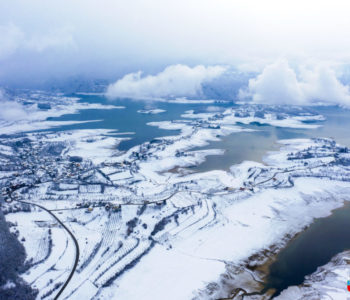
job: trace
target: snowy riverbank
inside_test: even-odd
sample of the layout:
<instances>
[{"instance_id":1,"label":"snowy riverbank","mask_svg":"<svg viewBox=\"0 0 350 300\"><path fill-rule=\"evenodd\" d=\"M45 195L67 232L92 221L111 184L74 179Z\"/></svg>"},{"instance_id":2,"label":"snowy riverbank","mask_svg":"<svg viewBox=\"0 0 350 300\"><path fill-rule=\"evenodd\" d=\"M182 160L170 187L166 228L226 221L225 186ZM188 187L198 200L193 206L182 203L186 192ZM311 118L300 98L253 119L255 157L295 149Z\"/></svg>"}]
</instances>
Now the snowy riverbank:
<instances>
[{"instance_id":1,"label":"snowy riverbank","mask_svg":"<svg viewBox=\"0 0 350 300\"><path fill-rule=\"evenodd\" d=\"M27 250L27 261L33 265L22 277L40 290L38 297L51 299L63 284L74 257L74 245L69 237L48 214L35 205L41 205L54 214L69 228L76 238L80 252L77 270L62 294L63 299L110 299L117 296L123 299L214 299L226 296L238 275L237 270L248 263L249 259L274 247L282 247L288 239L302 230L316 218L327 216L333 209L341 206L344 199L349 200L350 183L349 154L347 149L338 145L332 139L297 139L280 141L282 147L279 151L268 153L265 158L266 165L247 161L231 167L229 171L213 170L205 173L169 172L173 169L198 165L208 155L223 153L223 149L191 150L223 136L250 129L238 125L257 121L274 126L317 128L318 124L310 124L311 120L322 120L321 116L277 114L273 111L257 112L257 107L246 107L244 117L241 110L228 109L222 114L213 113L197 114L186 112L184 120L153 122L148 125L171 130L181 130L177 135L158 138L122 152L117 149L119 143L124 139L107 130L77 130L73 131L30 133L20 137L8 137L0 139L2 158L1 180L6 202L6 218L14 224L11 230L19 232L20 238L26 237L23 243ZM32 203L30 212L22 212L21 200ZM34 250L36 245L43 249L40 255Z\"/></svg>"}]
</instances>

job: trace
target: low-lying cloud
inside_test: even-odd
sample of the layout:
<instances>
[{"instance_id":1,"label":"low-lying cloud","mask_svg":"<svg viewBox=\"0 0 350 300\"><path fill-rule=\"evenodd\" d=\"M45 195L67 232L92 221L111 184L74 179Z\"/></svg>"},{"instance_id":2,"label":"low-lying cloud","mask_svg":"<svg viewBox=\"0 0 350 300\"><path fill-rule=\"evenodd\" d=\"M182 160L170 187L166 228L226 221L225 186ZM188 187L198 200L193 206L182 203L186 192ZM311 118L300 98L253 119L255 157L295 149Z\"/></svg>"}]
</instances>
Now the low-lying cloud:
<instances>
[{"instance_id":1,"label":"low-lying cloud","mask_svg":"<svg viewBox=\"0 0 350 300\"><path fill-rule=\"evenodd\" d=\"M17 51L21 52L26 51L40 53L48 49L58 49L75 48L75 43L73 37L68 27L56 28L49 31L45 33L37 34L28 34L23 31L20 27L13 24L14 23L10 23L5 25L0 25L0 61L8 58L15 54Z\"/></svg>"},{"instance_id":2,"label":"low-lying cloud","mask_svg":"<svg viewBox=\"0 0 350 300\"><path fill-rule=\"evenodd\" d=\"M1 105L0 114L0 120L11 121L15 121L27 118L28 115L26 111L23 106L19 103L11 100L8 100L6 96L4 91L0 88L0 107Z\"/></svg>"},{"instance_id":3,"label":"low-lying cloud","mask_svg":"<svg viewBox=\"0 0 350 300\"><path fill-rule=\"evenodd\" d=\"M31 1L15 0L2 0L0 4L0 85L10 87L51 88L51 82L63 81L71 77L93 79L105 79L109 81L136 70L144 70L146 74L170 64L203 65L225 65L240 66L240 70L256 71L257 67L278 58L281 54L302 64L306 60L311 59L335 61L345 64L349 64L350 40L343 34L350 31L348 2L344 0L321 1L313 0L282 1L270 0L235 1L229 0L194 0L190 1L138 0L129 1L109 0L98 1L94 0L35 0Z\"/></svg>"},{"instance_id":4,"label":"low-lying cloud","mask_svg":"<svg viewBox=\"0 0 350 300\"><path fill-rule=\"evenodd\" d=\"M202 84L211 80L219 76L225 71L225 67L219 66L207 66L199 65L192 68L185 65L178 64L169 66L159 73L155 75L149 75L142 77L142 72L131 73L126 75L122 78L109 86L105 95L110 99L119 98L144 99L153 99L175 97L197 97L202 95Z\"/></svg>"},{"instance_id":5,"label":"low-lying cloud","mask_svg":"<svg viewBox=\"0 0 350 300\"><path fill-rule=\"evenodd\" d=\"M342 84L338 79L334 70L330 67L326 65L320 64L312 68L301 68L297 74L294 69L290 67L286 60L280 60L265 67L261 74L254 78L249 80L248 88L240 90L239 95L240 100L249 99L256 103L271 104L282 104L305 105L320 103L350 106L350 91L349 86Z\"/></svg>"}]
</instances>

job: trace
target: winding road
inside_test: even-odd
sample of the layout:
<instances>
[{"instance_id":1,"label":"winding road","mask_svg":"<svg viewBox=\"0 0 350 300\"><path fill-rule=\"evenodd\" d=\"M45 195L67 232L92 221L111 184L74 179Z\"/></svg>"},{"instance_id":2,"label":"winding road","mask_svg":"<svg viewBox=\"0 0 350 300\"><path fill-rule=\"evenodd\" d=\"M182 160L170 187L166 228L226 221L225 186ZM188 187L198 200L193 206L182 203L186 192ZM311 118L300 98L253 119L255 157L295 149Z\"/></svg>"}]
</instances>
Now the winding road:
<instances>
[{"instance_id":1,"label":"winding road","mask_svg":"<svg viewBox=\"0 0 350 300\"><path fill-rule=\"evenodd\" d=\"M68 277L64 283L61 287L54 299L57 300L61 295L71 280L76 270L79 261L80 251L79 245L74 235L62 221L50 210L38 204L21 200L17 200L13 199L15 201L35 206L47 212L63 227L73 240L75 248L75 258L73 266L70 273ZM145 204L148 205L161 202L164 202L170 199L179 193L185 192L196 193L206 195L225 195L235 193L240 191L237 187L231 191L225 192L206 192L186 190L178 190L169 196L160 200L143 202L143 204L139 203L134 203L130 202L122 205L141 205ZM255 187L263 184L274 179L277 174L285 173L289 173L297 170L301 170L317 168L326 164L322 164L316 166L310 167L290 169L275 172L272 176L260 182L250 185L251 187ZM237 288L233 293L233 297L229 298L221 298L224 299L233 299L239 292L243 292L242 297L250 295L260 294L258 293L260 292L248 293L242 288ZM52 211L67 210L65 209L55 209Z\"/></svg>"},{"instance_id":2,"label":"winding road","mask_svg":"<svg viewBox=\"0 0 350 300\"><path fill-rule=\"evenodd\" d=\"M35 206L49 213L66 231L69 234L73 241L75 246L75 258L73 266L71 271L68 277L64 283L55 297L54 300L57 300L60 296L69 283L73 276L77 267L79 259L80 253L80 249L77 240L73 234L61 220L54 214L48 209L40 205L33 203L25 201L18 200L18 202L19 202Z\"/></svg>"}]
</instances>

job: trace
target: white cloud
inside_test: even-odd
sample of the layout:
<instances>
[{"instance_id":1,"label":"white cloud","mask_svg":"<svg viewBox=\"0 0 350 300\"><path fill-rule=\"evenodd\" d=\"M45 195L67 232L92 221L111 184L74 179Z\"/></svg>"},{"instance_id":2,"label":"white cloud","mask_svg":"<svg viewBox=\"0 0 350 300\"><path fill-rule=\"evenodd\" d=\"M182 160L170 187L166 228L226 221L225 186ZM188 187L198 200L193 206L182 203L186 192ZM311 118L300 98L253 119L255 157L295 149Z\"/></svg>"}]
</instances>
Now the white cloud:
<instances>
[{"instance_id":1,"label":"white cloud","mask_svg":"<svg viewBox=\"0 0 350 300\"><path fill-rule=\"evenodd\" d=\"M29 37L24 43L24 47L30 50L41 52L51 48L54 49L61 48L59 49L76 48L75 42L73 36L69 27L64 27L62 28L57 28L45 34L33 35Z\"/></svg>"},{"instance_id":2,"label":"white cloud","mask_svg":"<svg viewBox=\"0 0 350 300\"><path fill-rule=\"evenodd\" d=\"M303 91L305 98L307 102L314 101L318 101L326 103L332 103L341 105L350 106L350 90L349 86L341 83L337 78L335 71L329 67L321 65L312 70L305 70L301 73L302 79L300 85Z\"/></svg>"},{"instance_id":3,"label":"white cloud","mask_svg":"<svg viewBox=\"0 0 350 300\"><path fill-rule=\"evenodd\" d=\"M334 70L329 66L320 64L311 68L300 68L298 75L293 68L291 68L286 60L277 60L279 61L265 67L261 74L254 78L249 80L248 88L239 90L239 99L245 99L250 98L254 103L277 104L283 104L306 105L316 103L336 104L350 106L350 91L349 87L341 83L338 79Z\"/></svg>"},{"instance_id":4,"label":"white cloud","mask_svg":"<svg viewBox=\"0 0 350 300\"><path fill-rule=\"evenodd\" d=\"M11 121L26 119L27 118L27 114L22 105L16 102L12 101L1 101L0 103L1 107L0 114L0 120Z\"/></svg>"},{"instance_id":5,"label":"white cloud","mask_svg":"<svg viewBox=\"0 0 350 300\"><path fill-rule=\"evenodd\" d=\"M108 98L121 98L144 99L149 99L173 97L191 97L200 96L202 93L202 83L207 82L221 75L225 70L225 68L221 66L211 66L207 67L200 65L192 68L185 65L170 65L161 72L155 75L149 75L142 78L142 72L132 73L126 75L121 79L110 85L107 90L106 94Z\"/></svg>"},{"instance_id":6,"label":"white cloud","mask_svg":"<svg viewBox=\"0 0 350 300\"><path fill-rule=\"evenodd\" d=\"M15 52L23 39L23 33L18 27L13 24L9 24L1 26L0 27L0 60L4 58L6 58Z\"/></svg>"},{"instance_id":7,"label":"white cloud","mask_svg":"<svg viewBox=\"0 0 350 300\"><path fill-rule=\"evenodd\" d=\"M1 106L0 113L0 120L10 121L14 121L24 119L28 117L28 115L23 106L19 103L14 101L8 100L7 99L4 92L0 88L0 108Z\"/></svg>"},{"instance_id":8,"label":"white cloud","mask_svg":"<svg viewBox=\"0 0 350 300\"><path fill-rule=\"evenodd\" d=\"M135 0L131 1L113 0L98 1L94 0L34 0L30 1L13 0L0 2L0 26L14 25L7 28L9 36L6 44L0 31L0 52L6 52L7 62L2 62L0 80L4 85L14 82L21 84L25 81L45 80L50 77L63 78L72 75L85 75L97 78L118 78L127 73L137 70L154 71L171 64L240 65L242 69L250 70L266 62L270 62L281 56L302 61L311 57L321 60L336 60L345 63L349 63L350 39L342 33L350 31L350 19L348 15L350 8L350 2L345 0L298 0L290 1L268 0L220 0L180 0L176 1L158 0ZM65 35L57 32L57 28L72 28L72 32ZM72 38L76 46L67 50ZM58 45L62 45L66 51L57 51ZM26 42L21 41L21 33L23 38Z\"/></svg>"},{"instance_id":9,"label":"white cloud","mask_svg":"<svg viewBox=\"0 0 350 300\"><path fill-rule=\"evenodd\" d=\"M8 59L10 57L15 54L17 50L33 52L37 52L40 53L48 49L62 49L73 48L75 47L75 43L69 27L56 28L44 33L44 32L33 34L25 33L21 28L17 26L12 23L9 23L4 25L0 25L0 60Z\"/></svg>"}]
</instances>

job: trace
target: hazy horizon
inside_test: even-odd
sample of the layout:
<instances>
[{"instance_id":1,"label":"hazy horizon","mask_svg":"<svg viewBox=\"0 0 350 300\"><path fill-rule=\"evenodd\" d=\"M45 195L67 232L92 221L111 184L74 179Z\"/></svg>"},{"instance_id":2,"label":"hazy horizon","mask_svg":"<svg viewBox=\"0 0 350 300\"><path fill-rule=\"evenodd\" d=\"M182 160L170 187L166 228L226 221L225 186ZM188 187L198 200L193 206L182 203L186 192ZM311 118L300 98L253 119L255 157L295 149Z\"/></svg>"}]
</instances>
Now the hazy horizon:
<instances>
[{"instance_id":1,"label":"hazy horizon","mask_svg":"<svg viewBox=\"0 0 350 300\"><path fill-rule=\"evenodd\" d=\"M291 2L271 1L219 1L207 0L179 1L173 2L154 0L145 2L137 0L128 2L107 0L101 1L52 1L48 3L42 0L29 1L2 1L0 5L0 85L19 87L41 87L70 78L103 79L113 82L129 73L142 72L146 75L155 75L171 65L186 65L192 68L198 65L227 67L244 72L262 72L265 67L285 59L296 72L305 67L317 68L321 65L327 65L341 77L343 73L347 73L350 49L350 39L344 34L350 30L350 21L347 14L347 1L295 1Z\"/></svg>"}]
</instances>

